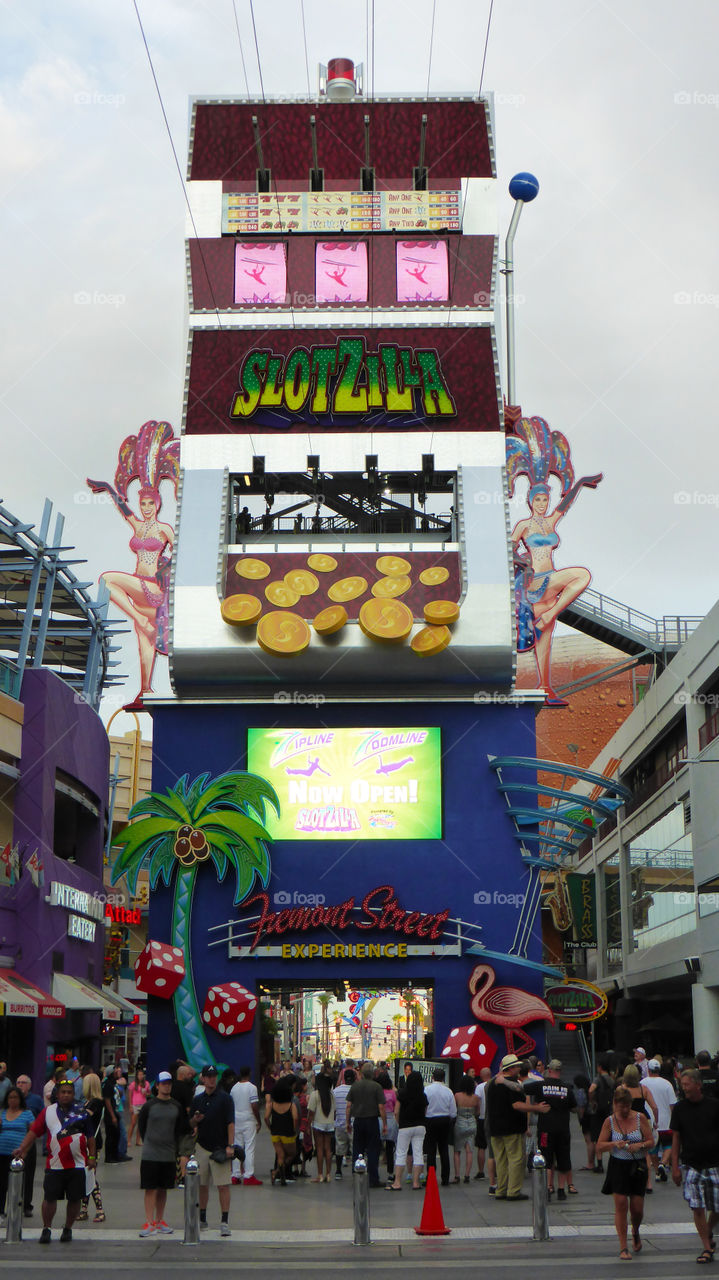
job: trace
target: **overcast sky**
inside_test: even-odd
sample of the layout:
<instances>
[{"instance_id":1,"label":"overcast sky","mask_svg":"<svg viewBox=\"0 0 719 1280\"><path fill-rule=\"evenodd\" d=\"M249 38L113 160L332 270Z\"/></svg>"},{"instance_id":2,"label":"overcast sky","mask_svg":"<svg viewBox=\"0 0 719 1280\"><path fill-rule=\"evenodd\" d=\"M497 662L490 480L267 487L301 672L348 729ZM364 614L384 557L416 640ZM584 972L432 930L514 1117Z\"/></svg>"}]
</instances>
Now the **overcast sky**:
<instances>
[{"instance_id":1,"label":"overcast sky","mask_svg":"<svg viewBox=\"0 0 719 1280\"><path fill-rule=\"evenodd\" d=\"M597 492L585 491L563 525L557 564L584 563L593 570L595 588L651 614L704 614L717 598L716 549L719 491L714 403L719 329L716 138L719 127L719 8L715 1L495 0L483 88L494 92L502 236L512 213L506 183L516 170L532 170L541 182L540 196L523 213L516 244L518 394L526 414L540 414L570 439L577 473L605 472ZM0 208L6 321L0 355L4 465L0 496L14 515L38 523L46 495L66 517L65 537L88 561L86 577L131 565L126 528L111 508L89 504L85 475L112 479L119 442L149 418L166 419L180 430L185 357L184 199L132 0L38 0L2 4ZM376 0L375 93L427 94L461 93L478 91L490 0L437 0L430 67L433 0ZM190 96L242 96L245 84L232 0L137 0L183 175ZM254 0L264 93L287 96L307 93L301 0ZM366 61L366 5L359 0L304 0L310 81L314 92L317 63L337 55ZM235 0L251 94L261 90L248 0ZM134 640L124 654L130 694L138 687Z\"/></svg>"}]
</instances>

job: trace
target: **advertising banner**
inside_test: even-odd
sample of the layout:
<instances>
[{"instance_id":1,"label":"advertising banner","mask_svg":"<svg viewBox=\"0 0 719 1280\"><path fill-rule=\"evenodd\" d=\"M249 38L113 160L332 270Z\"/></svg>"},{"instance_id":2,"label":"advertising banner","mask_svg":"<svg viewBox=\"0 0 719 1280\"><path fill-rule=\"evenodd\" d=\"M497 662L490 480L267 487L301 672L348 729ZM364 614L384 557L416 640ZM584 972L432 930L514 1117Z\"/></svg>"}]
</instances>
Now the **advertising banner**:
<instances>
[{"instance_id":1,"label":"advertising banner","mask_svg":"<svg viewBox=\"0 0 719 1280\"><path fill-rule=\"evenodd\" d=\"M580 947L597 948L597 922L595 877L592 873L584 875L568 874L566 879L570 898L573 927L573 944Z\"/></svg>"},{"instance_id":2,"label":"advertising banner","mask_svg":"<svg viewBox=\"0 0 719 1280\"><path fill-rule=\"evenodd\" d=\"M574 1022L593 1021L604 1015L608 1006L607 996L603 990L587 982L575 979L545 989L545 999L558 1021L570 1021Z\"/></svg>"},{"instance_id":3,"label":"advertising banner","mask_svg":"<svg viewBox=\"0 0 719 1280\"><path fill-rule=\"evenodd\" d=\"M414 230L460 229L459 191L338 192L223 193L222 233L227 234L307 232Z\"/></svg>"},{"instance_id":4,"label":"advertising banner","mask_svg":"<svg viewBox=\"0 0 719 1280\"><path fill-rule=\"evenodd\" d=\"M489 326L464 327L460 325L442 328L376 327L367 332L301 328L256 330L197 331L192 334L189 358L189 382L185 434L252 433L259 429L295 432L311 430L351 431L404 430L499 431L500 413L493 334Z\"/></svg>"},{"instance_id":5,"label":"advertising banner","mask_svg":"<svg viewBox=\"0 0 719 1280\"><path fill-rule=\"evenodd\" d=\"M440 839L442 834L440 732L438 728L324 729L249 729L248 734L248 770L272 783L280 799L280 817L268 814L267 829L274 840L325 840L330 839L381 840Z\"/></svg>"}]
</instances>

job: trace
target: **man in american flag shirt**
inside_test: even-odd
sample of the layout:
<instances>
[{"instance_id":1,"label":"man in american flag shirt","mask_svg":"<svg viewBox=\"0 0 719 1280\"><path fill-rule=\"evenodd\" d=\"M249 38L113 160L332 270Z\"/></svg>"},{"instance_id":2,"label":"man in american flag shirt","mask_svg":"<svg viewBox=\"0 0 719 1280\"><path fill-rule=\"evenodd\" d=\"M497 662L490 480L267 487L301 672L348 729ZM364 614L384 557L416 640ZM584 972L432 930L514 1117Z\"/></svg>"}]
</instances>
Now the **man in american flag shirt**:
<instances>
[{"instance_id":1,"label":"man in american flag shirt","mask_svg":"<svg viewBox=\"0 0 719 1280\"><path fill-rule=\"evenodd\" d=\"M46 1136L48 1152L44 1182L44 1197L41 1210L43 1225L39 1241L43 1245L51 1242L51 1228L59 1199L67 1199L66 1221L59 1240L64 1243L72 1241L72 1226L80 1210L82 1198L86 1193L86 1175L88 1170L94 1171L96 1165L94 1127L91 1114L75 1101L74 1086L71 1081L61 1080L57 1088L57 1101L44 1109L35 1119L22 1143L13 1154L23 1159L37 1137Z\"/></svg>"}]
</instances>

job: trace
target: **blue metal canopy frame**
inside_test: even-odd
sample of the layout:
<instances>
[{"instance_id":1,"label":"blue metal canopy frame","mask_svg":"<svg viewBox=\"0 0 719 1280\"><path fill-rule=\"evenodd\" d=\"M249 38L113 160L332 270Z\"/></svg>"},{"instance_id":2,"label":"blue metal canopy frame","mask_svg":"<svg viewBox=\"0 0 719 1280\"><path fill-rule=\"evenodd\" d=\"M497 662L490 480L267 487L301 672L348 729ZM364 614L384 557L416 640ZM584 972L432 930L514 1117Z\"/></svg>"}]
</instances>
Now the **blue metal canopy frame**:
<instances>
[{"instance_id":1,"label":"blue metal canopy frame","mask_svg":"<svg viewBox=\"0 0 719 1280\"><path fill-rule=\"evenodd\" d=\"M77 579L72 566L84 562L66 559L62 553L73 549L61 545L65 517L56 515L54 534L50 537L52 503L46 499L38 531L32 524L22 523L0 504L0 690L18 699L23 675L27 666L49 668L74 689L79 696L97 711L103 689L125 679L110 670L121 664L112 657L120 648L112 639L127 632L127 628L107 623L109 594L104 583L96 600L88 592L94 583Z\"/></svg>"},{"instance_id":2,"label":"blue metal canopy frame","mask_svg":"<svg viewBox=\"0 0 719 1280\"><path fill-rule=\"evenodd\" d=\"M529 868L529 881L510 954L525 964L528 944L541 903L542 889L547 872L561 871L588 833L588 822L572 815L577 809L605 818L612 815L619 806L631 798L631 791L618 781L568 763L527 757L489 757L489 766L496 775L498 790L505 796L508 814L512 819L524 862ZM573 782L587 782L594 788L601 788L604 795L592 798L574 793L538 782L535 775L540 772L554 774ZM532 770L535 776L532 782L504 781L503 769ZM531 796L546 796L555 802L551 805L531 807L522 804L521 799ZM531 854L525 846L529 843L541 846L538 854ZM520 804L512 804L513 793L519 793ZM557 827L563 828L561 837L554 833Z\"/></svg>"}]
</instances>

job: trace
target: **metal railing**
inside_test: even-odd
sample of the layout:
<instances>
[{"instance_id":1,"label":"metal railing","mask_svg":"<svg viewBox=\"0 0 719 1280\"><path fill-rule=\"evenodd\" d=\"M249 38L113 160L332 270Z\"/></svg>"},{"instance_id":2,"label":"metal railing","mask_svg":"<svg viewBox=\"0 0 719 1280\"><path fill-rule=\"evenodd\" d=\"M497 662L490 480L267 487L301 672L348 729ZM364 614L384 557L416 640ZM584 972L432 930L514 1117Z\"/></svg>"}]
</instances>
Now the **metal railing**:
<instances>
[{"instance_id":1,"label":"metal railing","mask_svg":"<svg viewBox=\"0 0 719 1280\"><path fill-rule=\"evenodd\" d=\"M296 535L300 536L319 535L367 534L380 536L399 533L414 537L422 534L449 537L452 532L452 515L448 512L425 517L418 511L414 517L401 515L393 516L390 512L375 516L366 515L354 520L342 515L324 516L318 517L311 515L301 517L269 515L254 517L246 524L235 517L230 517L228 538L229 542L240 542L258 535L268 534Z\"/></svg>"},{"instance_id":2,"label":"metal railing","mask_svg":"<svg viewBox=\"0 0 719 1280\"><path fill-rule=\"evenodd\" d=\"M579 614L605 623L609 629L614 629L642 640L655 649L678 649L701 623L702 617L665 616L657 619L595 590L588 588L569 608Z\"/></svg>"}]
</instances>

